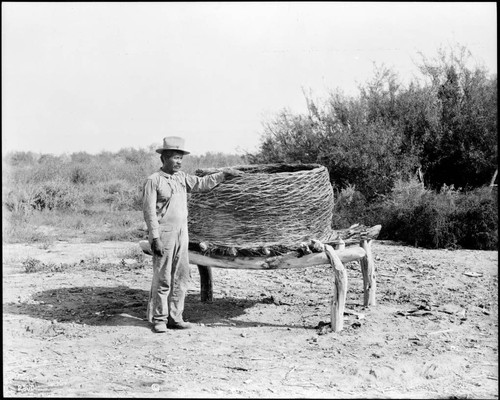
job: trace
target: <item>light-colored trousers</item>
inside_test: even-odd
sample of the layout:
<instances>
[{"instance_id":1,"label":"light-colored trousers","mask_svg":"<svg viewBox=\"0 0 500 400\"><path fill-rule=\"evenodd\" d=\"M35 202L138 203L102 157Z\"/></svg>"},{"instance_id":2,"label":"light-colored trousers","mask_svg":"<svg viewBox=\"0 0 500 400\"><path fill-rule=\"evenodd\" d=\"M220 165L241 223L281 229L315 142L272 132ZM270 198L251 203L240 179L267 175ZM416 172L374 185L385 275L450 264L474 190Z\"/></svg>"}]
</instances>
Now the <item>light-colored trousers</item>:
<instances>
[{"instance_id":1,"label":"light-colored trousers","mask_svg":"<svg viewBox=\"0 0 500 400\"><path fill-rule=\"evenodd\" d=\"M187 223L179 226L165 225L160 225L160 239L164 247L164 256L153 255L153 276L151 288L149 295L147 311L147 320L152 323L164 321L174 323L183 321L183 317L184 303L190 277L190 271L188 253L188 238Z\"/></svg>"}]
</instances>

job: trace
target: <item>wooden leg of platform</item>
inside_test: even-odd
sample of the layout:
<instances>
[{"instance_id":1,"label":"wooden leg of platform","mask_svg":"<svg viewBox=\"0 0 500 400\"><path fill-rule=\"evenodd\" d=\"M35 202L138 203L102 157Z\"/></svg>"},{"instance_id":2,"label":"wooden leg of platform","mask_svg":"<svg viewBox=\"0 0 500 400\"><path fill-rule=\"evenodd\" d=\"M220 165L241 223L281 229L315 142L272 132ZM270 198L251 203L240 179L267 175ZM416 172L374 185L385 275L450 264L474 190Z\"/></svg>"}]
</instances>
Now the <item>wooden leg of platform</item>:
<instances>
[{"instance_id":1,"label":"wooden leg of platform","mask_svg":"<svg viewBox=\"0 0 500 400\"><path fill-rule=\"evenodd\" d=\"M364 300L364 306L376 306L376 272L371 249L371 240L361 240L360 246L364 249L366 253L365 257L360 259L360 265L362 270L363 278Z\"/></svg>"},{"instance_id":2,"label":"wooden leg of platform","mask_svg":"<svg viewBox=\"0 0 500 400\"><path fill-rule=\"evenodd\" d=\"M334 332L340 332L343 328L344 314L347 291L348 281L347 273L340 259L331 246L326 245L325 250L331 262L334 274L333 296L331 302L331 327Z\"/></svg>"},{"instance_id":3,"label":"wooden leg of platform","mask_svg":"<svg viewBox=\"0 0 500 400\"><path fill-rule=\"evenodd\" d=\"M210 267L201 265L198 265L198 267L200 278L200 284L201 302L213 302L213 289L212 272Z\"/></svg>"}]
</instances>

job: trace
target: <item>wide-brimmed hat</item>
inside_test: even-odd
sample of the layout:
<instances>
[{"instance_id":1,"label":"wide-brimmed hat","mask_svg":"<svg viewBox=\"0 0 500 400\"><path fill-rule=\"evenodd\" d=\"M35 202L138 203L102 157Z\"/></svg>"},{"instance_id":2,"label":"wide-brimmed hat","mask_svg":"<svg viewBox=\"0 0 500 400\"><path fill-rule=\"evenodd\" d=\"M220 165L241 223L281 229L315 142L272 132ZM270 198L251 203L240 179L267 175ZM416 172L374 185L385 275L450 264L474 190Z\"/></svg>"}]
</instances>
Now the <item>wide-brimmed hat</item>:
<instances>
[{"instance_id":1,"label":"wide-brimmed hat","mask_svg":"<svg viewBox=\"0 0 500 400\"><path fill-rule=\"evenodd\" d=\"M175 136L171 136L169 137L165 137L163 140L163 147L158 149L156 149L156 152L161 154L164 150L174 150L183 152L185 154L190 154L190 152L184 149L185 145L185 141L183 138Z\"/></svg>"}]
</instances>

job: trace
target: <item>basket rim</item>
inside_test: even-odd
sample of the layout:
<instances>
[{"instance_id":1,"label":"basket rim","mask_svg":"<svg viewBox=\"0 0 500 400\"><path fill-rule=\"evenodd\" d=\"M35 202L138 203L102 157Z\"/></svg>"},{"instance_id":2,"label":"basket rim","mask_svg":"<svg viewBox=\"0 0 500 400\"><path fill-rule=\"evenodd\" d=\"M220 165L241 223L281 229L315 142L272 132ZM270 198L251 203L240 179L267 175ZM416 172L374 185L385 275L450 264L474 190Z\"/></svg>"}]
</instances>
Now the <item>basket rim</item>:
<instances>
[{"instance_id":1,"label":"basket rim","mask_svg":"<svg viewBox=\"0 0 500 400\"><path fill-rule=\"evenodd\" d=\"M235 169L249 174L264 173L270 174L291 173L313 171L321 169L328 170L324 165L315 163L269 163L267 164L247 164L235 165L230 167L200 168L195 171L195 174L199 176L203 176L223 171L228 168Z\"/></svg>"}]
</instances>

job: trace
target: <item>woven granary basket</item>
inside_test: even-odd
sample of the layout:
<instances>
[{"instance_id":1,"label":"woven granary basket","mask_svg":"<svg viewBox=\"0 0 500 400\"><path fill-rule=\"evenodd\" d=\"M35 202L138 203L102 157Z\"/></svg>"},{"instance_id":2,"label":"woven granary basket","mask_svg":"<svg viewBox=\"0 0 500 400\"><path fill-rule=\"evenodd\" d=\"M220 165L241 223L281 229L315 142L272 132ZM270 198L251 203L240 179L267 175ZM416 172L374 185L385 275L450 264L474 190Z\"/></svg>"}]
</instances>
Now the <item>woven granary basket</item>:
<instances>
[{"instance_id":1,"label":"woven granary basket","mask_svg":"<svg viewBox=\"0 0 500 400\"><path fill-rule=\"evenodd\" d=\"M269 249L278 252L296 248L301 242L312 239L327 240L332 234L331 224L334 204L332 187L330 183L327 168L317 164L262 164L231 167L246 172L242 177L235 177L220 184L209 192L191 194L188 200L190 248L195 248L200 243L208 244L210 250L221 252L228 248L237 249L239 253L243 250L258 252L259 249ZM196 175L202 176L219 171L219 169L203 169L196 171Z\"/></svg>"}]
</instances>

